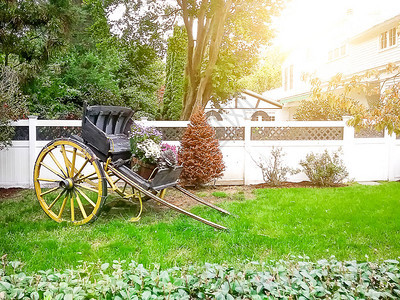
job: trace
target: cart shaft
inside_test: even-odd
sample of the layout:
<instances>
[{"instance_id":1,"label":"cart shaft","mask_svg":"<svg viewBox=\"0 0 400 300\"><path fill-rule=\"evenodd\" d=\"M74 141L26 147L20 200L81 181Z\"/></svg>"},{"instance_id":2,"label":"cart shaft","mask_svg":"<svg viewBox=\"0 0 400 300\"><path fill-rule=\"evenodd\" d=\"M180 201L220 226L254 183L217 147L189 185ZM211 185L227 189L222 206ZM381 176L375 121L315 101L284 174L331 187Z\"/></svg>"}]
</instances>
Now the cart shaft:
<instances>
[{"instance_id":1,"label":"cart shaft","mask_svg":"<svg viewBox=\"0 0 400 300\"><path fill-rule=\"evenodd\" d=\"M186 215L196 220L220 230L227 230L227 228L225 227L205 219L201 217L187 211L168 202L151 193L151 192L145 189L137 184L132 180L121 172L116 168L111 165L107 166L111 172L117 177L124 181L133 187L149 197L154 200L166 206Z\"/></svg>"}]
</instances>

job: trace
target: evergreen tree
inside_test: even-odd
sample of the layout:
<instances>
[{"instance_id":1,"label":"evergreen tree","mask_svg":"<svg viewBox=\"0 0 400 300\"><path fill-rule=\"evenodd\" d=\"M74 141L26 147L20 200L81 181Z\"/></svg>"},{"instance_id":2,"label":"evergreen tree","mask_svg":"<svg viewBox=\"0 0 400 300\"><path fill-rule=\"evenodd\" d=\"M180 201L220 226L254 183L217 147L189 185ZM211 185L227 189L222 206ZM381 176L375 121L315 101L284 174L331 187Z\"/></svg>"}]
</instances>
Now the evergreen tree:
<instances>
[{"instance_id":1,"label":"evergreen tree","mask_svg":"<svg viewBox=\"0 0 400 300\"><path fill-rule=\"evenodd\" d=\"M168 41L168 45L166 65L166 84L164 96L164 102L163 115L164 119L173 120L179 120L182 110L184 90L185 75L184 75L187 58L186 50L187 38L186 31L184 27L175 26L173 36Z\"/></svg>"},{"instance_id":2,"label":"evergreen tree","mask_svg":"<svg viewBox=\"0 0 400 300\"><path fill-rule=\"evenodd\" d=\"M215 136L215 129L208 124L203 108L199 107L190 119L190 123L184 133L181 143L181 147L179 153L179 163L184 165L180 180L182 185L193 185L197 187L207 183L214 179L222 177L225 167L222 153L219 147L219 143Z\"/></svg>"}]
</instances>

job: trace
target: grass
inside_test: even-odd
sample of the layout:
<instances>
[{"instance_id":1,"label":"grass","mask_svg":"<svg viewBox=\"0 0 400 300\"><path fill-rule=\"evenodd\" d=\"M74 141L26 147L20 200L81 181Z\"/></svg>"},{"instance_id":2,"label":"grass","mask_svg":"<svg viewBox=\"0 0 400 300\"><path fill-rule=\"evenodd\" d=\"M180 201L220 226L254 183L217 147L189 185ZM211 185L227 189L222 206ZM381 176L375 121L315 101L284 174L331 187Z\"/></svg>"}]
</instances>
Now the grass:
<instances>
[{"instance_id":1,"label":"grass","mask_svg":"<svg viewBox=\"0 0 400 300\"><path fill-rule=\"evenodd\" d=\"M228 197L227 193L226 193L222 191L215 191L217 192L213 192L212 195L217 198L228 198Z\"/></svg>"},{"instance_id":2,"label":"grass","mask_svg":"<svg viewBox=\"0 0 400 300\"><path fill-rule=\"evenodd\" d=\"M263 189L255 191L256 199L243 201L241 194L238 201L224 202L219 205L232 212L235 216L224 216L217 212L205 207L194 207L193 212L230 228L229 232L216 231L212 228L177 213L167 210L160 213L150 209L144 212L142 219L138 224L127 222L135 213L130 209L113 209L107 214L103 213L94 224L78 227L67 224L58 224L48 218L41 209L32 191L24 191L13 198L0 202L0 255L7 254L7 260L20 260L26 263L26 271L54 268L59 269L78 265L82 261L97 262L95 261L110 262L115 259L134 260L147 266L157 263L164 267L194 263L212 262L233 264L246 260L263 260L284 258L289 255L306 255L315 260L335 255L339 260L366 260L366 254L372 260L394 259L400 257L400 224L398 220L400 213L400 183L394 182L375 186L365 186L357 185L340 188L324 188Z\"/></svg>"}]
</instances>

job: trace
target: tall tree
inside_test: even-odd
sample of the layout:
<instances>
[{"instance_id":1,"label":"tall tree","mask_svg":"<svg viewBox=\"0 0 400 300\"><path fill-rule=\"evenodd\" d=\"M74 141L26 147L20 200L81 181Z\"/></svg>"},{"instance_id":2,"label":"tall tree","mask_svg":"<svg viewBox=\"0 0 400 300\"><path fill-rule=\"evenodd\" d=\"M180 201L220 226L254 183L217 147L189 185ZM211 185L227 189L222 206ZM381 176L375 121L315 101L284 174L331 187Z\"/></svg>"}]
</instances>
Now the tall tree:
<instances>
[{"instance_id":1,"label":"tall tree","mask_svg":"<svg viewBox=\"0 0 400 300\"><path fill-rule=\"evenodd\" d=\"M187 50L187 56L188 60L185 72L187 79L181 119L188 119L196 106L204 107L210 99L217 103L235 92L236 85L235 81L241 77L250 73L251 67L255 64L258 50L261 45L267 43L272 36L272 32L270 27L271 17L277 13L281 7L282 0L273 1L245 0L176 0L181 10L188 37Z\"/></svg>"},{"instance_id":2,"label":"tall tree","mask_svg":"<svg viewBox=\"0 0 400 300\"><path fill-rule=\"evenodd\" d=\"M260 58L259 62L250 75L246 76L239 80L240 86L245 89L251 90L260 94L268 90L280 87L281 85L281 67L284 59L284 55L276 48L272 48L267 50Z\"/></svg>"},{"instance_id":3,"label":"tall tree","mask_svg":"<svg viewBox=\"0 0 400 300\"><path fill-rule=\"evenodd\" d=\"M65 41L69 34L74 18L75 13L74 8L70 0L61 0L41 1L27 0L23 1L11 0L0 1L0 51L3 57L3 64L7 66L11 63L10 59L13 59L12 65L17 65L26 62L31 62L35 60L37 62L48 60L52 49L65 45Z\"/></svg>"},{"instance_id":4,"label":"tall tree","mask_svg":"<svg viewBox=\"0 0 400 300\"><path fill-rule=\"evenodd\" d=\"M184 73L187 60L187 50L186 52L187 38L186 29L183 27L175 26L173 36L168 39L168 45L166 61L166 70L165 91L163 99L163 118L171 120L179 120L182 110L182 105L184 92L185 78Z\"/></svg>"},{"instance_id":5,"label":"tall tree","mask_svg":"<svg viewBox=\"0 0 400 300\"><path fill-rule=\"evenodd\" d=\"M163 77L163 65L155 50L151 46L136 40L128 39L112 34L107 18L110 13L109 3L101 0L86 0L76 9L77 17L71 37L71 41L65 51L60 51L53 56L39 74L25 87L25 91L31 95L30 110L37 113L46 118L64 118L76 117L82 112L82 105L85 100L90 104L117 105L128 106L138 112L138 116L143 115L154 119L158 114L157 97L156 93L162 83Z\"/></svg>"}]
</instances>

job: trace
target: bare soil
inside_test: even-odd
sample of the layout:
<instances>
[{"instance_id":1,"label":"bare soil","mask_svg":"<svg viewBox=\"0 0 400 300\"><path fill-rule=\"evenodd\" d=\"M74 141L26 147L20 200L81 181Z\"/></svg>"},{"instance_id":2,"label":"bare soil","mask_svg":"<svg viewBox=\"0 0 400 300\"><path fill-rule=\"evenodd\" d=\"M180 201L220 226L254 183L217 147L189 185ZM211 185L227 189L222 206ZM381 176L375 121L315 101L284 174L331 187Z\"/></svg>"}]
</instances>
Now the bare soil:
<instances>
[{"instance_id":1,"label":"bare soil","mask_svg":"<svg viewBox=\"0 0 400 300\"><path fill-rule=\"evenodd\" d=\"M185 188L193 194L213 204L226 201L235 201L254 199L255 197L253 191L257 189L268 188L301 188L305 187L310 188L320 188L307 181L301 182L285 182L279 187L273 187L265 183L245 186L241 185L229 186L206 186L196 189L189 187ZM199 204L199 203L175 189L171 188L167 190L165 198L170 203L182 208L187 209ZM14 197L24 189L21 188L0 188L0 202ZM145 206L158 210L167 208L154 201L148 201ZM337 185L338 187L345 185Z\"/></svg>"},{"instance_id":2,"label":"bare soil","mask_svg":"<svg viewBox=\"0 0 400 300\"><path fill-rule=\"evenodd\" d=\"M188 187L186 188L187 190L210 203L215 204L226 201L235 201L254 199L255 197L253 191L257 189L272 188L322 188L307 181L300 182L286 182L278 187L274 187L266 183L244 186L239 185L233 186L206 186L196 189ZM198 202L186 196L180 192L174 189L169 189L166 194L165 200L179 207L187 209L198 204ZM346 186L342 184L340 185L336 185L335 187Z\"/></svg>"},{"instance_id":3,"label":"bare soil","mask_svg":"<svg viewBox=\"0 0 400 300\"><path fill-rule=\"evenodd\" d=\"M15 196L17 196L15 195L24 189L20 188L0 188L0 201L3 201L1 200L11 198Z\"/></svg>"}]
</instances>

